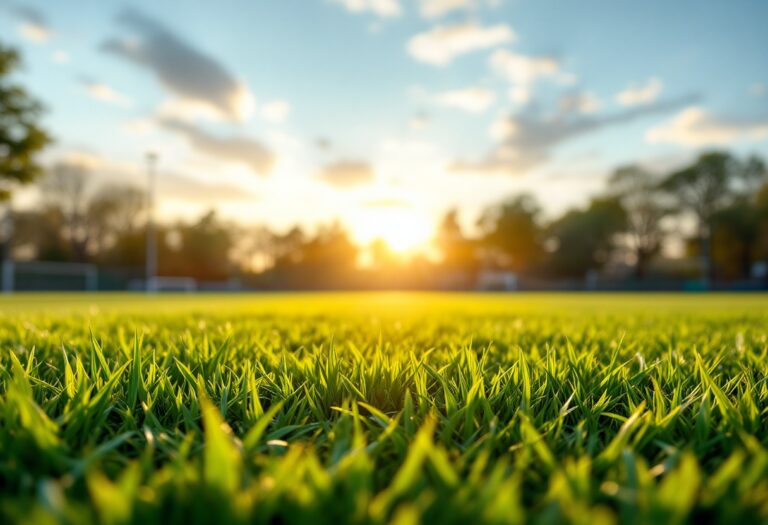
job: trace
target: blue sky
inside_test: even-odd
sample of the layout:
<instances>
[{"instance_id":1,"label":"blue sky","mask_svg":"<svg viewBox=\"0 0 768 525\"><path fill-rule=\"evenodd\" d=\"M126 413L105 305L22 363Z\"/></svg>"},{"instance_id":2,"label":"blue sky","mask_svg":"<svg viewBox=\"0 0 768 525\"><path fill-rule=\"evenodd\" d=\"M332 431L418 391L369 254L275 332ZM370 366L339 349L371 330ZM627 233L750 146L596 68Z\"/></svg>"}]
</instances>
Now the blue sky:
<instances>
[{"instance_id":1,"label":"blue sky","mask_svg":"<svg viewBox=\"0 0 768 525\"><path fill-rule=\"evenodd\" d=\"M167 216L192 216L214 206L226 217L278 227L338 219L346 223L360 241L367 241L389 222L419 224L425 233L449 207L458 206L469 226L483 207L518 191L533 192L550 215L587 201L615 165L637 161L659 170L667 169L710 147L729 148L741 154L768 153L768 37L768 3L761 1L711 1L355 0L100 2L0 0L0 40L21 49L26 66L20 77L47 106L46 122L58 139L46 162L79 162L91 170L97 183L112 181L143 185L142 157L147 150L159 151L161 212Z\"/></svg>"}]
</instances>

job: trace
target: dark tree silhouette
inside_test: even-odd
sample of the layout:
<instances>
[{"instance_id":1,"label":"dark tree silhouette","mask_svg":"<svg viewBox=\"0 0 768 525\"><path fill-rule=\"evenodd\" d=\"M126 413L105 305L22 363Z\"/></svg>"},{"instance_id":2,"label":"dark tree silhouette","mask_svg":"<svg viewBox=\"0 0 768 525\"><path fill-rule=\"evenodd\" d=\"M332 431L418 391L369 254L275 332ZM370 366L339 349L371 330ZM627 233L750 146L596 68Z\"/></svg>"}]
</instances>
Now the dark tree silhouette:
<instances>
[{"instance_id":1,"label":"dark tree silhouette","mask_svg":"<svg viewBox=\"0 0 768 525\"><path fill-rule=\"evenodd\" d=\"M542 261L543 253L543 234L538 222L540 207L532 196L524 194L512 198L487 209L479 219L478 224L484 233L482 243L493 252L493 256L502 266L507 267L517 272L524 272L532 270Z\"/></svg>"},{"instance_id":2,"label":"dark tree silhouette","mask_svg":"<svg viewBox=\"0 0 768 525\"><path fill-rule=\"evenodd\" d=\"M670 206L663 203L664 195L659 189L659 178L655 175L636 165L629 165L617 169L608 180L608 191L610 195L618 199L626 213L626 220L628 243L634 253L635 263L635 278L642 279L646 276L649 264L652 258L658 254L664 241L665 233L662 227L662 220L671 213Z\"/></svg>"},{"instance_id":3,"label":"dark tree silhouette","mask_svg":"<svg viewBox=\"0 0 768 525\"><path fill-rule=\"evenodd\" d=\"M551 264L556 273L571 277L584 277L589 270L599 270L608 262L614 249L617 235L626 231L627 221L626 213L618 198L603 198L592 200L585 210L572 210L550 225L549 231L555 248L551 255Z\"/></svg>"},{"instance_id":4,"label":"dark tree silhouette","mask_svg":"<svg viewBox=\"0 0 768 525\"><path fill-rule=\"evenodd\" d=\"M737 196L746 194L754 189L765 176L765 165L755 157L743 162L727 152L714 151L701 154L697 160L687 167L669 174L660 187L676 198L680 211L690 211L696 219L700 253L703 263L702 273L705 280L710 281L716 277L711 242L713 220L717 213L732 204Z\"/></svg>"}]
</instances>

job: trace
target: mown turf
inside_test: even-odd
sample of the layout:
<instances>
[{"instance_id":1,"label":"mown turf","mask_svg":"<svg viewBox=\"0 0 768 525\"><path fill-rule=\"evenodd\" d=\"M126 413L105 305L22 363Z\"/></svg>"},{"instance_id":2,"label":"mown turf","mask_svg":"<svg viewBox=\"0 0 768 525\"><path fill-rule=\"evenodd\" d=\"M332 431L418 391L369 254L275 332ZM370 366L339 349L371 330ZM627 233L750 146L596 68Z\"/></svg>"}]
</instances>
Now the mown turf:
<instances>
[{"instance_id":1,"label":"mown turf","mask_svg":"<svg viewBox=\"0 0 768 525\"><path fill-rule=\"evenodd\" d=\"M22 296L0 301L0 522L5 523L479 523L768 523L768 297L755 295L531 295L323 294L313 295L157 297L125 296Z\"/></svg>"}]
</instances>

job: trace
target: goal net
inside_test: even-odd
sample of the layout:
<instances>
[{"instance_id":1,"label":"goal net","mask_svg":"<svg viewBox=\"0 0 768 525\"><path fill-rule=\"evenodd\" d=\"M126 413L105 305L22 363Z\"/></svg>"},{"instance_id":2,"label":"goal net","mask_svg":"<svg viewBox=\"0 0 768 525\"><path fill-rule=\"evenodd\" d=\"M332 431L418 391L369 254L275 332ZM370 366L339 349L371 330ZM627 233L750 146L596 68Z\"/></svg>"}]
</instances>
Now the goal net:
<instances>
[{"instance_id":1,"label":"goal net","mask_svg":"<svg viewBox=\"0 0 768 525\"><path fill-rule=\"evenodd\" d=\"M54 262L42 261L7 261L2 261L2 289L5 294L15 291L96 291L98 287L98 270L96 265L84 263Z\"/></svg>"},{"instance_id":2,"label":"goal net","mask_svg":"<svg viewBox=\"0 0 768 525\"><path fill-rule=\"evenodd\" d=\"M198 287L197 281L193 278L180 276L164 276L162 277L154 277L148 280L142 279L135 279L129 282L128 289L132 291L145 291L150 293L157 292L192 292L197 291Z\"/></svg>"}]
</instances>

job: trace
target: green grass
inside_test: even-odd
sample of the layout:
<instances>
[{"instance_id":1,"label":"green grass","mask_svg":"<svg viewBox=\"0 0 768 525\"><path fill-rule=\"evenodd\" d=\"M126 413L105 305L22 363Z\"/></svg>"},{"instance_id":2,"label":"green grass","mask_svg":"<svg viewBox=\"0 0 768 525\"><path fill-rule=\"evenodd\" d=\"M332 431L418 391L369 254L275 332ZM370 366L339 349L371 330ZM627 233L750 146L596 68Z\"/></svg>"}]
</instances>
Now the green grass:
<instances>
[{"instance_id":1,"label":"green grass","mask_svg":"<svg viewBox=\"0 0 768 525\"><path fill-rule=\"evenodd\" d=\"M301 295L229 296L31 295L0 299L0 522L5 523L434 523L768 523L768 295L557 295L309 294Z\"/></svg>"}]
</instances>

